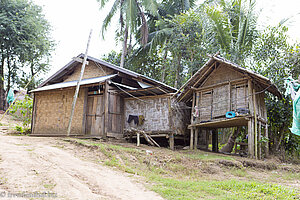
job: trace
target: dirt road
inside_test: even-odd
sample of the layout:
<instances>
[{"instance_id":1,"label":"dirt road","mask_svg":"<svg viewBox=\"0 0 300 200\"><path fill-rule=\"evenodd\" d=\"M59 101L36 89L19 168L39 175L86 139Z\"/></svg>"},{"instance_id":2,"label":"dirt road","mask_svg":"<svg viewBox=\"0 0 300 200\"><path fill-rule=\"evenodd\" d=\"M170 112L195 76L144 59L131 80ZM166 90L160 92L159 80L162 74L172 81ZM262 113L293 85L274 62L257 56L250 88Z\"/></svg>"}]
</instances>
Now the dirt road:
<instances>
[{"instance_id":1,"label":"dirt road","mask_svg":"<svg viewBox=\"0 0 300 200\"><path fill-rule=\"evenodd\" d=\"M66 148L60 148L57 144L62 139L50 138L41 138L22 136L12 136L0 134L0 199L12 199L7 197L18 192L22 193L27 192L26 194L31 195L35 192L41 193L44 192L56 193L47 195L58 196L54 199L88 199L140 199L162 199L159 195L146 189L142 184L137 182L135 178L129 177L125 174L111 169L86 159L81 159L74 153ZM12 198L15 199L37 199L36 198L27 198ZM46 199L53 199L47 197Z\"/></svg>"}]
</instances>

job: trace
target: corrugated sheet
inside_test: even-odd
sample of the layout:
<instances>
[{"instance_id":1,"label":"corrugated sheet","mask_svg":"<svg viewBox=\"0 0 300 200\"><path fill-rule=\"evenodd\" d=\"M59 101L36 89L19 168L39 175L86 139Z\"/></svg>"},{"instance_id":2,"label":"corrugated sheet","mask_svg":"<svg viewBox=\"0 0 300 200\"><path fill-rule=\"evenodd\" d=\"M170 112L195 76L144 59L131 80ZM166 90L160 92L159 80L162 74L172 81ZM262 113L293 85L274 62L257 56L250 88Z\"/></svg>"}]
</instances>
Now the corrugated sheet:
<instances>
[{"instance_id":1,"label":"corrugated sheet","mask_svg":"<svg viewBox=\"0 0 300 200\"><path fill-rule=\"evenodd\" d=\"M74 87L76 86L78 81L68 81L70 82L65 82L49 85L42 87L36 89L31 91L32 92L44 91L49 90L64 88L70 87ZM110 75L99 77L87 79L83 79L80 84L81 85L86 85L95 83L99 83L104 82L104 81L112 78L116 76L118 74L113 74L111 75Z\"/></svg>"}]
</instances>

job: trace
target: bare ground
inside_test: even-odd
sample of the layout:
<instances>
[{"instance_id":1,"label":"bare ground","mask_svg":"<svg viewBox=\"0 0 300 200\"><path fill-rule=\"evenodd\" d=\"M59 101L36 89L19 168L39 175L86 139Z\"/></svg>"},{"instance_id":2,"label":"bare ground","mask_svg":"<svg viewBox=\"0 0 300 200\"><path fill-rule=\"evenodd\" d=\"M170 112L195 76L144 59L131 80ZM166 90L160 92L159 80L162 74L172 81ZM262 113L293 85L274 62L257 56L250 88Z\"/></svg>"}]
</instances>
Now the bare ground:
<instances>
[{"instance_id":1,"label":"bare ground","mask_svg":"<svg viewBox=\"0 0 300 200\"><path fill-rule=\"evenodd\" d=\"M57 142L63 140L59 138L40 138L24 136L12 136L4 134L7 129L2 125L0 136L0 195L8 195L8 193L26 192L30 193L35 192L45 192L50 191L57 194L58 199L126 199L162 199L159 195L151 191L147 190L143 184L137 182L137 177L130 177L124 173L110 169L87 159L80 159L75 152L68 150L68 145L72 146L72 144L64 143L64 148L57 147Z\"/></svg>"}]
</instances>

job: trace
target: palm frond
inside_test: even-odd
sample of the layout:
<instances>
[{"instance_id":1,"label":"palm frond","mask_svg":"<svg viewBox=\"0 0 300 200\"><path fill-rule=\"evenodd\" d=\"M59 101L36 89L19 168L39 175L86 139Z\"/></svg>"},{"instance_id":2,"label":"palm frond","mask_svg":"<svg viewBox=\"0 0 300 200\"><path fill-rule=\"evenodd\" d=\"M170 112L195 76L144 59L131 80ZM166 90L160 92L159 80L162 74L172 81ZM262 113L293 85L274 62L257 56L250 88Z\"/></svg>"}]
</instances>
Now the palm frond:
<instances>
[{"instance_id":1,"label":"palm frond","mask_svg":"<svg viewBox=\"0 0 300 200\"><path fill-rule=\"evenodd\" d=\"M102 26L101 31L103 39L104 37L104 32L108 29L106 28L110 25L112 17L113 17L119 8L120 2L120 0L115 0L115 1L110 11L104 20Z\"/></svg>"}]
</instances>

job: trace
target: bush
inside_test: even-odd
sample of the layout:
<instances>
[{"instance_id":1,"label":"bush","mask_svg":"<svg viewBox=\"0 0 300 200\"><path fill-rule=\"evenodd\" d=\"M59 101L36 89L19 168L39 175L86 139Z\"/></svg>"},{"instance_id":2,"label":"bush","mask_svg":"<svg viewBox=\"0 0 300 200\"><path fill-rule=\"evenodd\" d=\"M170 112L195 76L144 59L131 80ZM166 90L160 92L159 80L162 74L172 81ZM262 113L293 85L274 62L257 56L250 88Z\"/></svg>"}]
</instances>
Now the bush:
<instances>
[{"instance_id":1,"label":"bush","mask_svg":"<svg viewBox=\"0 0 300 200\"><path fill-rule=\"evenodd\" d=\"M16 130L21 133L25 133L29 132L30 128L32 115L33 101L28 95L26 95L24 100L20 101L16 101L11 107L10 110L9 110L12 115L22 121L22 127L20 126L16 126Z\"/></svg>"}]
</instances>

